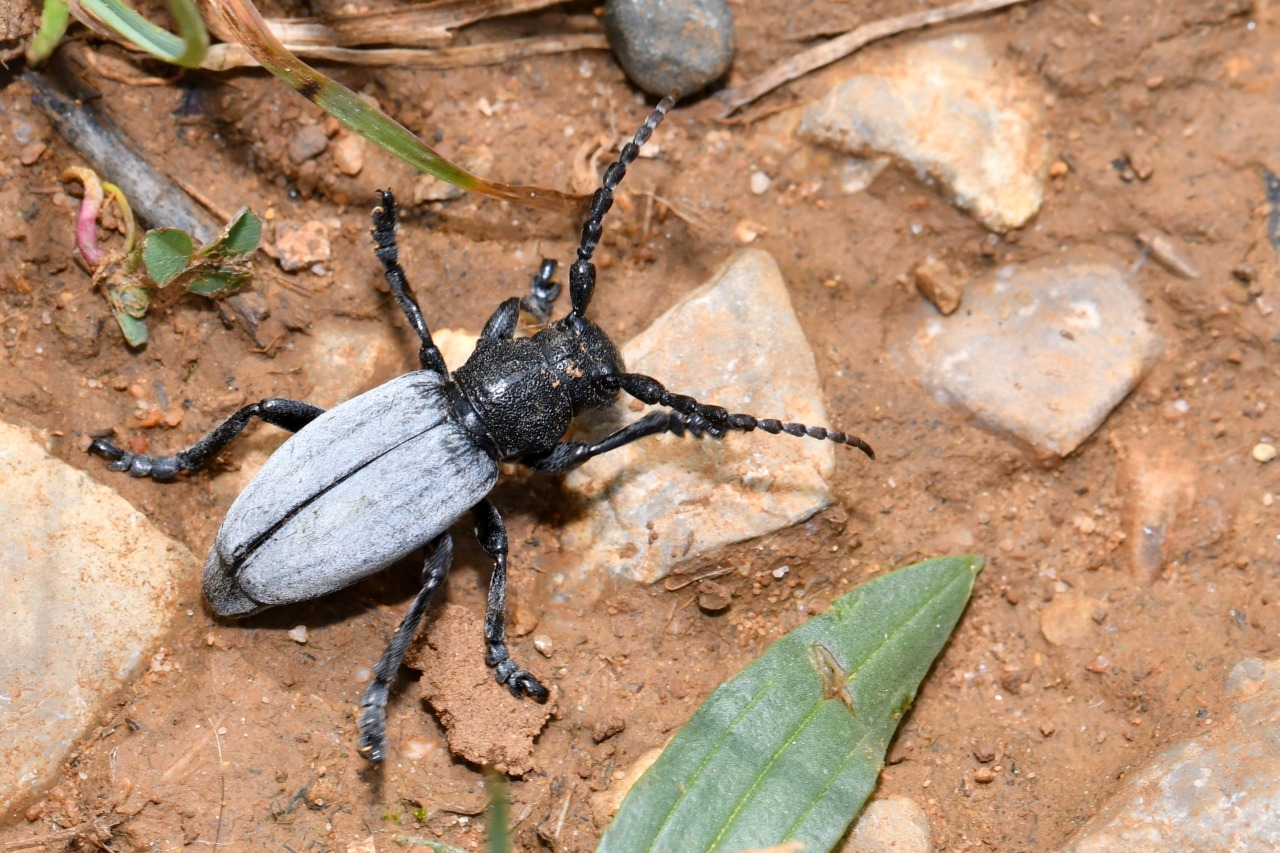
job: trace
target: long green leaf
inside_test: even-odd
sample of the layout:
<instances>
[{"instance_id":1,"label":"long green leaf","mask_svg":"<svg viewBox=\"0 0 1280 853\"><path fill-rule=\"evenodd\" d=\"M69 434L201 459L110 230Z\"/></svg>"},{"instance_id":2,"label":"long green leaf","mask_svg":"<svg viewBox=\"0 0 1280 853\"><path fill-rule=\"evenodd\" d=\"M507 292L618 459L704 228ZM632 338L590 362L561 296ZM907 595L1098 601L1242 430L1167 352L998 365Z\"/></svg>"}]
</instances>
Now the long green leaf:
<instances>
[{"instance_id":1,"label":"long green leaf","mask_svg":"<svg viewBox=\"0 0 1280 853\"><path fill-rule=\"evenodd\" d=\"M846 830L873 789L890 740L919 685L961 615L983 562L980 557L954 556L929 560L880 577L835 601L830 609L780 639L762 656L712 694L629 793L596 853L706 853L768 847L796 839L808 853L830 850Z\"/></svg>"},{"instance_id":2,"label":"long green leaf","mask_svg":"<svg viewBox=\"0 0 1280 853\"><path fill-rule=\"evenodd\" d=\"M260 65L350 129L419 170L467 190L533 207L561 211L574 211L580 209L582 200L574 196L545 188L504 184L477 176L445 159L410 131L339 83L306 64L286 48L274 35L251 0L210 0L210 7L220 14L237 39Z\"/></svg>"},{"instance_id":3,"label":"long green leaf","mask_svg":"<svg viewBox=\"0 0 1280 853\"><path fill-rule=\"evenodd\" d=\"M199 11L192 0L166 0L168 7L178 26L177 36L155 25L120 0L81 0L81 6L90 14L132 44L159 59L188 68L198 68L203 60L209 44L209 38Z\"/></svg>"}]
</instances>

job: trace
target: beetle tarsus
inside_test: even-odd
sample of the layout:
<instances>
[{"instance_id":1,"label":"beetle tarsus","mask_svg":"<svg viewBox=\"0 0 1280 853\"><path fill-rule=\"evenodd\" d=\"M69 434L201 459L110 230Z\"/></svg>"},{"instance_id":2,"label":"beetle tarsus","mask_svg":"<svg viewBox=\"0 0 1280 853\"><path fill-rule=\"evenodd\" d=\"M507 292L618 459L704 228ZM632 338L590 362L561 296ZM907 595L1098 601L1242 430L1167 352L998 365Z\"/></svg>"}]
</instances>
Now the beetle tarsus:
<instances>
[{"instance_id":1,"label":"beetle tarsus","mask_svg":"<svg viewBox=\"0 0 1280 853\"><path fill-rule=\"evenodd\" d=\"M453 548L452 538L447 532L434 539L434 549L425 562L422 574L422 587L403 618L387 648L374 668L374 678L361 697L359 721L360 735L357 750L363 757L375 763L383 760L386 752L386 707L391 687L425 613L432 595L443 581L452 564Z\"/></svg>"},{"instance_id":2,"label":"beetle tarsus","mask_svg":"<svg viewBox=\"0 0 1280 853\"><path fill-rule=\"evenodd\" d=\"M180 456L161 456L155 457L143 454L136 454L122 449L104 439L94 439L87 451L111 460L107 467L112 471L125 472L136 478L150 478L159 481L165 481L173 478L185 468Z\"/></svg>"},{"instance_id":3,"label":"beetle tarsus","mask_svg":"<svg viewBox=\"0 0 1280 853\"><path fill-rule=\"evenodd\" d=\"M543 258L539 271L533 278L530 285L531 295L520 300L521 309L528 313L539 323L545 324L549 321L552 308L562 289L560 285L551 281L556 268L556 260Z\"/></svg>"},{"instance_id":4,"label":"beetle tarsus","mask_svg":"<svg viewBox=\"0 0 1280 853\"><path fill-rule=\"evenodd\" d=\"M171 480L179 473L201 470L213 461L243 430L252 418L257 417L265 422L291 432L296 432L324 413L323 409L305 402L281 398L268 398L255 403L242 407L192 446L175 454L155 457L126 451L101 438L93 440L87 451L111 460L108 469L128 473L135 478L147 477L159 481Z\"/></svg>"},{"instance_id":5,"label":"beetle tarsus","mask_svg":"<svg viewBox=\"0 0 1280 853\"><path fill-rule=\"evenodd\" d=\"M372 234L375 244L375 255L384 267L384 276L399 306L413 329L420 339L419 359L420 367L447 377L449 373L442 355L433 340L420 308L412 293L405 273L398 261L398 247L396 239L397 207L393 192L389 190L378 190L379 202L372 212L373 227Z\"/></svg>"},{"instance_id":6,"label":"beetle tarsus","mask_svg":"<svg viewBox=\"0 0 1280 853\"><path fill-rule=\"evenodd\" d=\"M505 684L516 699L524 695L530 696L540 702L545 702L549 696L549 691L532 674L520 667L511 657L504 643L490 644L486 657L486 662L495 669L496 680L501 684Z\"/></svg>"}]
</instances>

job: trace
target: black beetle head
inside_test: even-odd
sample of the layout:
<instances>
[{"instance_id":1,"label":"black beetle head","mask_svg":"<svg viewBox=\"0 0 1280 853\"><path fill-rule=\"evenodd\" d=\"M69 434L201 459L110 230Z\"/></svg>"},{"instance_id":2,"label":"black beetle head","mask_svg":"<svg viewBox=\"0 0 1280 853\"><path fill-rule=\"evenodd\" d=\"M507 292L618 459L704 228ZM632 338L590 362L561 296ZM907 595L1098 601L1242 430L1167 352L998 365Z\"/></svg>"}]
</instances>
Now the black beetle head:
<instances>
[{"instance_id":1,"label":"black beetle head","mask_svg":"<svg viewBox=\"0 0 1280 853\"><path fill-rule=\"evenodd\" d=\"M535 338L542 347L556 380L562 383L575 416L586 411L601 409L611 405L618 393L619 387L613 378L625 372L625 366L621 354L606 333L597 324L583 317L571 315L557 322L538 334Z\"/></svg>"}]
</instances>

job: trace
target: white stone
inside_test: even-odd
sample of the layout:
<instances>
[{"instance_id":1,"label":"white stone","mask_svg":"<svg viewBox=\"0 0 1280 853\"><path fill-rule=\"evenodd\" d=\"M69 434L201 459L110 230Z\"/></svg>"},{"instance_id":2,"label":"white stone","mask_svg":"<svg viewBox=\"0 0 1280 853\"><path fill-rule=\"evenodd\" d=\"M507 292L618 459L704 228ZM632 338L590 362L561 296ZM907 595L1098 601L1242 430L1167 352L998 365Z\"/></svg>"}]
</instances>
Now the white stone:
<instances>
[{"instance_id":1,"label":"white stone","mask_svg":"<svg viewBox=\"0 0 1280 853\"><path fill-rule=\"evenodd\" d=\"M1233 713L1216 721L1211 731L1168 748L1140 771L1126 774L1124 785L1061 853L1164 853L1168 851L1271 851L1280 849L1280 760L1280 661L1245 660L1236 665L1227 679L1227 695L1234 700Z\"/></svg>"},{"instance_id":2,"label":"white stone","mask_svg":"<svg viewBox=\"0 0 1280 853\"><path fill-rule=\"evenodd\" d=\"M962 34L911 42L898 49L865 55L858 60L859 73L833 89L823 100L806 109L799 135L862 157L875 153L891 154L910 164L925 178L939 181L954 197L956 202L989 228L1001 232L1024 225L1038 211L1043 200L1043 183L1048 170L1049 150L1041 119L1042 92L1002 59L992 54L979 34Z\"/></svg>"},{"instance_id":3,"label":"white stone","mask_svg":"<svg viewBox=\"0 0 1280 853\"><path fill-rule=\"evenodd\" d=\"M585 500L585 512L562 531L562 544L581 577L599 577L602 570L647 583L665 576L677 565L705 550L752 538L805 520L832 501L826 479L833 471L835 446L831 443L758 432L729 434L723 441L666 435L644 439L594 459L566 477L566 486ZM774 259L762 250L745 250L732 257L720 270L622 349L629 370L654 376L670 390L739 412L852 430L855 423L831 424L823 406L814 356L793 313L787 289ZM631 411L625 398L611 414L610 429L640 417L643 412Z\"/></svg>"},{"instance_id":4,"label":"white stone","mask_svg":"<svg viewBox=\"0 0 1280 853\"><path fill-rule=\"evenodd\" d=\"M1139 380L1159 348L1157 337L1145 319L1144 304L1123 267L1102 261L1063 259L1051 264L1003 267L991 275L965 285L964 310L942 318L931 305L922 305L911 319L911 338L907 347L926 385L939 399L963 406L991 427L1011 433L1045 454L1065 456L1092 434Z\"/></svg>"},{"instance_id":5,"label":"white stone","mask_svg":"<svg viewBox=\"0 0 1280 853\"><path fill-rule=\"evenodd\" d=\"M52 456L32 432L0 422L0 544L0 813L56 778L66 753L98 719L111 695L137 673L177 611L180 586L194 599L201 565L185 547L164 535L115 492Z\"/></svg>"},{"instance_id":6,"label":"white stone","mask_svg":"<svg viewBox=\"0 0 1280 853\"><path fill-rule=\"evenodd\" d=\"M930 827L923 809L918 803L908 797L891 796L870 800L858 818L844 845L839 848L838 853L932 853L933 847Z\"/></svg>"}]
</instances>

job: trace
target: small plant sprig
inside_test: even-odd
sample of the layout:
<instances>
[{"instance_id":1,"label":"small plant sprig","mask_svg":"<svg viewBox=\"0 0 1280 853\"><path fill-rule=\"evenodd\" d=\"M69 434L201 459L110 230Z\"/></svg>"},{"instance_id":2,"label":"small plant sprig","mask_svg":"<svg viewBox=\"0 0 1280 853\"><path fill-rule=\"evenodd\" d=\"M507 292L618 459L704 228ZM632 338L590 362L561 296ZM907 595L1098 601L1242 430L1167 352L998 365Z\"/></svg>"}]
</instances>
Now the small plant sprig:
<instances>
[{"instance_id":1,"label":"small plant sprig","mask_svg":"<svg viewBox=\"0 0 1280 853\"><path fill-rule=\"evenodd\" d=\"M152 23L120 0L78 0L77 17L100 25L118 34L128 42L158 59L187 68L200 67L209 45L209 37L200 13L193 0L165 0L170 12L177 24L178 31L176 35ZM27 52L28 62L34 66L43 62L53 51L64 33L69 22L70 9L66 0L44 0L41 25Z\"/></svg>"},{"instance_id":2,"label":"small plant sprig","mask_svg":"<svg viewBox=\"0 0 1280 853\"><path fill-rule=\"evenodd\" d=\"M420 171L469 191L537 208L567 212L578 211L582 198L542 187L505 184L478 176L444 158L412 132L344 86L303 62L277 39L250 0L209 0L209 8L222 17L228 29L261 66L353 131ZM44 0L41 26L28 49L26 58L35 67L50 55L66 31L70 14L96 30L115 34L130 45L164 61L189 68L199 68L209 48L208 30L193 0L165 0L177 24L177 35L153 24L120 0L80 0L70 8L66 0Z\"/></svg>"},{"instance_id":3,"label":"small plant sprig","mask_svg":"<svg viewBox=\"0 0 1280 853\"><path fill-rule=\"evenodd\" d=\"M261 237L261 222L246 206L239 210L217 236L198 248L190 234L178 228L162 227L146 232L139 242L132 212L124 194L112 184L102 181L91 169L75 167L63 172L63 181L79 181L85 190L76 221L76 243L97 284L102 290L128 344L137 348L147 342L148 334L145 319L156 292L170 288L195 293L212 299L234 294L252 274L252 258ZM108 200L115 203L125 224L125 241L121 250L106 250L97 243L96 222Z\"/></svg>"}]
</instances>

